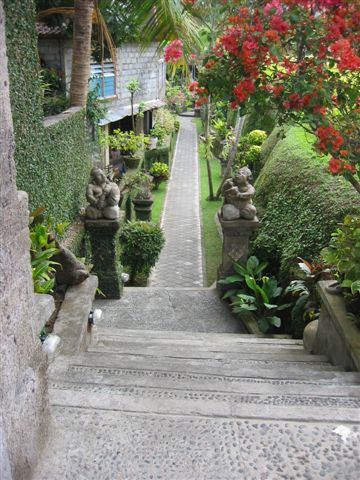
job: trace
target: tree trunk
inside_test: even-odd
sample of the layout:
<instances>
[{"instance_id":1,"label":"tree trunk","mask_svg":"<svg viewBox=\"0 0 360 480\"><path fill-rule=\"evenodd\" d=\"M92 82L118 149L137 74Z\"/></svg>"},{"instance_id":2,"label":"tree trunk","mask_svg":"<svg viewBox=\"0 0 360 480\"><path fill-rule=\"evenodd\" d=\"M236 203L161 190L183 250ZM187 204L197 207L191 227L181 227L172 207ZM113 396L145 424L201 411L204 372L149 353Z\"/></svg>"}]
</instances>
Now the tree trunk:
<instances>
[{"instance_id":1,"label":"tree trunk","mask_svg":"<svg viewBox=\"0 0 360 480\"><path fill-rule=\"evenodd\" d=\"M74 0L74 7L75 11L73 29L73 48L72 71L70 91L70 98L71 106L79 106L84 107L86 106L88 90L88 82L90 75L91 36L92 26L92 17L94 6L94 0Z\"/></svg>"},{"instance_id":2,"label":"tree trunk","mask_svg":"<svg viewBox=\"0 0 360 480\"><path fill-rule=\"evenodd\" d=\"M245 119L245 116L241 117L239 111L237 113L237 120L235 128L235 137L234 144L232 148L229 153L226 168L220 185L218 188L215 198L217 201L220 197L222 188L224 184L228 177L228 176L231 171L232 165L235 159L238 145L242 130Z\"/></svg>"},{"instance_id":3,"label":"tree trunk","mask_svg":"<svg viewBox=\"0 0 360 480\"><path fill-rule=\"evenodd\" d=\"M209 195L208 200L212 201L214 199L213 186L210 159L211 154L210 149L210 125L211 105L211 101L209 98L209 102L206 107L205 136L205 154L207 169L208 179L209 191Z\"/></svg>"}]
</instances>

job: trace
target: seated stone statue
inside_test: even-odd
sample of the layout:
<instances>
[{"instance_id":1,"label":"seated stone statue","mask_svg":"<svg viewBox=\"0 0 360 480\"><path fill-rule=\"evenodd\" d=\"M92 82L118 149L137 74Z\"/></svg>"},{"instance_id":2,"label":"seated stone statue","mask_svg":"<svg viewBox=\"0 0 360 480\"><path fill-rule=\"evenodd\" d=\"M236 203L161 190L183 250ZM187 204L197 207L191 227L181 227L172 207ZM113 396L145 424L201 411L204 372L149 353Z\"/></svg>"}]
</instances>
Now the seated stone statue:
<instances>
[{"instance_id":1,"label":"seated stone statue","mask_svg":"<svg viewBox=\"0 0 360 480\"><path fill-rule=\"evenodd\" d=\"M256 216L256 209L252 202L252 199L255 193L255 189L249 182L252 177L251 171L247 167L243 167L231 178L226 180L222 188L222 194L224 197L224 204L222 208L222 216L224 220L235 220L241 218L249 220L253 220Z\"/></svg>"},{"instance_id":2,"label":"seated stone statue","mask_svg":"<svg viewBox=\"0 0 360 480\"><path fill-rule=\"evenodd\" d=\"M99 219L103 218L111 220L119 219L120 211L118 204L120 200L120 191L117 184L108 180L102 170L96 167L94 167L91 172L90 182L89 182L86 193L86 197L89 204L86 209L85 216L89 219Z\"/></svg>"}]
</instances>

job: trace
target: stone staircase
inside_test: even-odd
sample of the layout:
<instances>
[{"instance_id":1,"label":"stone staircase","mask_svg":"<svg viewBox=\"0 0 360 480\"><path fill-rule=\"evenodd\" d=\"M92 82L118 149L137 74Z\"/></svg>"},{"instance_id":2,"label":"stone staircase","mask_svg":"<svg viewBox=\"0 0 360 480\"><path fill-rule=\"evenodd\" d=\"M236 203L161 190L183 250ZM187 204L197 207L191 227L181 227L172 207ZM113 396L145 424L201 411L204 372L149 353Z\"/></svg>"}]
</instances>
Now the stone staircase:
<instances>
[{"instance_id":1,"label":"stone staircase","mask_svg":"<svg viewBox=\"0 0 360 480\"><path fill-rule=\"evenodd\" d=\"M59 356L49 369L50 399L52 407L52 420L50 440L34 480L134 480L157 479L169 480L334 479L357 479L360 468L360 373L342 371L328 363L325 357L306 354L300 341L278 336L270 337L242 334L226 333L227 326L221 322L227 314L221 315L222 304L218 301L217 318L209 319L209 324L216 324L221 333L197 331L203 328L203 319L192 318L193 331L162 330L163 319L157 324L154 315L162 301L161 296L151 289L143 289L149 300L138 307L153 329L134 329L124 328L129 311L134 308L131 291L120 301L103 302L104 320L95 330L92 341L86 352L75 355ZM167 291L167 299L171 294L199 299L186 305L187 313L196 312L201 304L199 290ZM213 292L204 289L203 296L216 302ZM183 314L184 310L172 303L174 316ZM159 299L151 303L149 297Z\"/></svg>"}]
</instances>

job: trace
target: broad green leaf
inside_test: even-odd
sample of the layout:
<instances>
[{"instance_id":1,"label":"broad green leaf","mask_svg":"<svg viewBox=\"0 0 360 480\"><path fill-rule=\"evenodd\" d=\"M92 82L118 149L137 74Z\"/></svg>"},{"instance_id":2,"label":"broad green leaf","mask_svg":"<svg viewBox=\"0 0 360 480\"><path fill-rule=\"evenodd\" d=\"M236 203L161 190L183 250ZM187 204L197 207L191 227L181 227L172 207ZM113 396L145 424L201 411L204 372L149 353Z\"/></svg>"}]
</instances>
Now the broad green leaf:
<instances>
[{"instance_id":1,"label":"broad green leaf","mask_svg":"<svg viewBox=\"0 0 360 480\"><path fill-rule=\"evenodd\" d=\"M257 286L256 282L254 278L248 275L245 276L245 281L247 285L251 290L255 291Z\"/></svg>"},{"instance_id":2,"label":"broad green leaf","mask_svg":"<svg viewBox=\"0 0 360 480\"><path fill-rule=\"evenodd\" d=\"M281 320L280 318L276 316L271 316L273 317L266 317L267 321L274 326L279 328L281 325Z\"/></svg>"},{"instance_id":3,"label":"broad green leaf","mask_svg":"<svg viewBox=\"0 0 360 480\"><path fill-rule=\"evenodd\" d=\"M277 309L277 305L275 304L264 303L264 306L268 309Z\"/></svg>"},{"instance_id":4,"label":"broad green leaf","mask_svg":"<svg viewBox=\"0 0 360 480\"><path fill-rule=\"evenodd\" d=\"M258 319L258 324L259 328L262 333L266 333L267 332L269 328L269 324L266 318L262 318Z\"/></svg>"},{"instance_id":5,"label":"broad green leaf","mask_svg":"<svg viewBox=\"0 0 360 480\"><path fill-rule=\"evenodd\" d=\"M351 286L351 291L354 296L356 293L360 293L360 280L356 280L358 281L353 282Z\"/></svg>"},{"instance_id":6,"label":"broad green leaf","mask_svg":"<svg viewBox=\"0 0 360 480\"><path fill-rule=\"evenodd\" d=\"M256 269L259 265L259 261L258 260L255 256L251 256L247 261L246 267L249 273L255 274Z\"/></svg>"}]
</instances>

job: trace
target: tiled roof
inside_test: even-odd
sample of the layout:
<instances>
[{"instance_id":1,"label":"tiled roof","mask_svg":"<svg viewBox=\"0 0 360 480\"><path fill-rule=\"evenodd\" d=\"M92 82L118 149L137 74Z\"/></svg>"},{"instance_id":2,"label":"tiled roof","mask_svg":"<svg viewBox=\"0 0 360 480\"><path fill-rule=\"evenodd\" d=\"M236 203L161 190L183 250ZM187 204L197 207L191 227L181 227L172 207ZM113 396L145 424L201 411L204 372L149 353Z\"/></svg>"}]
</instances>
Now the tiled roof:
<instances>
[{"instance_id":1,"label":"tiled roof","mask_svg":"<svg viewBox=\"0 0 360 480\"><path fill-rule=\"evenodd\" d=\"M57 36L63 36L64 33L66 29L66 26L49 26L43 22L36 22L36 29L38 36L44 37Z\"/></svg>"}]
</instances>

